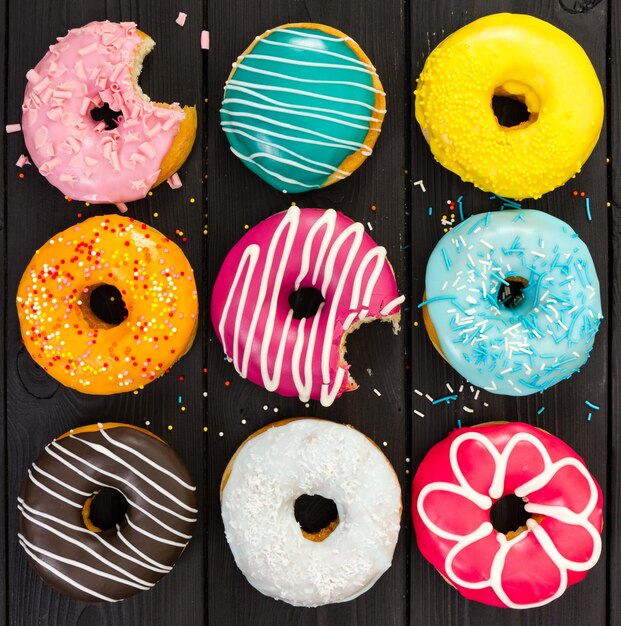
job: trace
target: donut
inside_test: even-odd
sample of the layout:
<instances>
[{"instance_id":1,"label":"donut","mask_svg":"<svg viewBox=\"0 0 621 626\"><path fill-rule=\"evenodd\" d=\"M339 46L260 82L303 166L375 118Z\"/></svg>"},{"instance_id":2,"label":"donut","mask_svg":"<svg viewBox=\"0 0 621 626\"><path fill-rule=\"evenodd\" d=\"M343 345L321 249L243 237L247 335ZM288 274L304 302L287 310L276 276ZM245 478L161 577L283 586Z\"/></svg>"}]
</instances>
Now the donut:
<instances>
[{"instance_id":1,"label":"donut","mask_svg":"<svg viewBox=\"0 0 621 626\"><path fill-rule=\"evenodd\" d=\"M123 210L123 203L145 197L149 190L171 177L185 161L193 145L197 123L195 108L152 102L139 86L138 81L144 57L153 49L155 42L136 28L133 22L116 23L104 21L69 30L66 36L58 38L34 69L28 71L23 106L22 129L29 154L43 176L69 198L94 203L115 203ZM109 109L117 114L116 124L93 118L98 109Z\"/></svg>"},{"instance_id":2,"label":"donut","mask_svg":"<svg viewBox=\"0 0 621 626\"><path fill-rule=\"evenodd\" d=\"M248 231L226 256L212 291L211 316L216 333L228 358L242 377L284 396L298 396L301 401L318 400L327 407L344 392L356 389L358 385L349 374L349 365L344 358L346 337L363 323L378 319L392 322L397 333L403 296L399 296L393 271L386 257L386 249L378 246L364 230L364 226L333 210L291 208L286 211L273 215ZM309 288L320 290L323 301L314 315L296 320L288 299L290 293Z\"/></svg>"},{"instance_id":3,"label":"donut","mask_svg":"<svg viewBox=\"0 0 621 626\"><path fill-rule=\"evenodd\" d=\"M122 216L109 215L90 218L55 235L37 251L28 265L18 286L16 302L23 341L28 352L41 367L62 384L88 394L111 394L130 391L141 387L160 376L190 349L196 332L198 320L197 291L192 268L180 248L157 230L133 219ZM90 305L91 294L102 285L114 286L120 292L127 311L127 317L118 325L105 322L94 313Z\"/></svg>"},{"instance_id":4,"label":"donut","mask_svg":"<svg viewBox=\"0 0 621 626\"><path fill-rule=\"evenodd\" d=\"M78 600L94 602L104 601L115 602L150 588L171 570L190 540L197 514L195 487L183 461L166 443L148 431L126 424L100 423L71 430L50 443L29 470L18 497L19 521L19 542L37 573L56 590ZM100 530L90 519L91 502L104 487L119 491L128 503L124 520L109 529Z\"/></svg>"},{"instance_id":5,"label":"donut","mask_svg":"<svg viewBox=\"0 0 621 626\"><path fill-rule=\"evenodd\" d=\"M385 94L375 68L357 43L339 30L321 24L307 23L294 23L273 28L260 35L237 59L227 81L221 111L221 126L226 135L233 153L252 171L282 193L298 193L327 186L347 177L370 155L379 135L386 110Z\"/></svg>"},{"instance_id":6,"label":"donut","mask_svg":"<svg viewBox=\"0 0 621 626\"><path fill-rule=\"evenodd\" d=\"M546 213L533 210L519 210L473 215L444 235L431 254L426 271L424 300L421 304L425 325L433 343L442 356L468 381L493 393L518 396L541 392L578 371L588 360L602 317L599 282L589 249L568 224Z\"/></svg>"},{"instance_id":7,"label":"donut","mask_svg":"<svg viewBox=\"0 0 621 626\"><path fill-rule=\"evenodd\" d=\"M256 432L241 445L227 466L221 484L221 510L227 539L236 563L250 584L263 594L296 606L312 607L354 599L372 587L391 564L399 532L402 507L400 485L390 462L373 442L354 428L325 420L303 418L276 422ZM304 494L319 495L335 501L338 518L314 537L304 532L294 516L295 500Z\"/></svg>"},{"instance_id":8,"label":"donut","mask_svg":"<svg viewBox=\"0 0 621 626\"><path fill-rule=\"evenodd\" d=\"M553 435L524 423L489 423L473 427L454 430L447 438L434 446L424 458L414 477L412 511L417 542L424 557L465 597L490 605L520 609L542 606L561 596L568 587L582 580L598 560L601 552L602 511L603 501L601 489L579 456L565 443ZM532 515L521 528L506 534L496 531L490 520L490 510L493 504L508 494L514 494L525 502L524 510Z\"/></svg>"},{"instance_id":9,"label":"donut","mask_svg":"<svg viewBox=\"0 0 621 626\"><path fill-rule=\"evenodd\" d=\"M536 198L560 186L580 171L597 143L603 123L604 105L602 89L593 66L581 46L566 33L546 22L528 15L502 13L483 17L456 31L439 44L427 58L415 91L415 116L436 160L442 165L482 190L512 198ZM494 96L520 101L527 108L528 118L514 126L503 126L496 116L492 106Z\"/></svg>"}]
</instances>

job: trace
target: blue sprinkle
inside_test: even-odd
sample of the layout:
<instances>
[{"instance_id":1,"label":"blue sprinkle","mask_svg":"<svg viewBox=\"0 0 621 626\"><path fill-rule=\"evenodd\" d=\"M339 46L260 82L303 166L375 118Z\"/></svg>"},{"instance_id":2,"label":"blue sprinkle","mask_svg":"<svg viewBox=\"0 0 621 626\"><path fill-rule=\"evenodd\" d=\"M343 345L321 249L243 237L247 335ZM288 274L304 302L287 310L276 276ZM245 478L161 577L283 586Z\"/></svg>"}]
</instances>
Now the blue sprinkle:
<instances>
[{"instance_id":1,"label":"blue sprinkle","mask_svg":"<svg viewBox=\"0 0 621 626\"><path fill-rule=\"evenodd\" d=\"M458 418L457 423L458 428L462 428L462 423L460 418L459 420Z\"/></svg>"},{"instance_id":2,"label":"blue sprinkle","mask_svg":"<svg viewBox=\"0 0 621 626\"><path fill-rule=\"evenodd\" d=\"M463 195L457 198L457 202L459 210L460 220L463 221L464 221L463 209L462 201L463 199Z\"/></svg>"},{"instance_id":3,"label":"blue sprinkle","mask_svg":"<svg viewBox=\"0 0 621 626\"><path fill-rule=\"evenodd\" d=\"M497 274L496 273L492 273L489 275L495 278L504 284L504 285L509 286L510 283L509 282L505 280Z\"/></svg>"},{"instance_id":4,"label":"blue sprinkle","mask_svg":"<svg viewBox=\"0 0 621 626\"><path fill-rule=\"evenodd\" d=\"M587 421L591 421L592 417L592 413L590 411L588 414Z\"/></svg>"},{"instance_id":5,"label":"blue sprinkle","mask_svg":"<svg viewBox=\"0 0 621 626\"><path fill-rule=\"evenodd\" d=\"M451 263L449 258L444 248L442 248L442 252L443 258L448 272L448 269L449 271L451 267Z\"/></svg>"},{"instance_id":6,"label":"blue sprinkle","mask_svg":"<svg viewBox=\"0 0 621 626\"><path fill-rule=\"evenodd\" d=\"M426 300L422 302L417 305L417 308L421 308L426 305L433 302L443 300L451 300L455 299L451 296L439 296Z\"/></svg>"},{"instance_id":7,"label":"blue sprinkle","mask_svg":"<svg viewBox=\"0 0 621 626\"><path fill-rule=\"evenodd\" d=\"M590 207L590 200L588 197L584 200L586 200L586 209L587 217L588 221L592 221L592 217Z\"/></svg>"},{"instance_id":8,"label":"blue sprinkle","mask_svg":"<svg viewBox=\"0 0 621 626\"><path fill-rule=\"evenodd\" d=\"M503 203L502 208L506 208L504 207L507 206L511 208L522 209L521 204L515 201L505 197L498 195L494 195L489 199L498 199L502 201Z\"/></svg>"},{"instance_id":9,"label":"blue sprinkle","mask_svg":"<svg viewBox=\"0 0 621 626\"><path fill-rule=\"evenodd\" d=\"M182 395L178 396L178 403L181 404L182 402L182 396L180 396Z\"/></svg>"},{"instance_id":10,"label":"blue sprinkle","mask_svg":"<svg viewBox=\"0 0 621 626\"><path fill-rule=\"evenodd\" d=\"M539 415L543 413L545 409L545 407L543 406L538 410L537 414Z\"/></svg>"},{"instance_id":11,"label":"blue sprinkle","mask_svg":"<svg viewBox=\"0 0 621 626\"><path fill-rule=\"evenodd\" d=\"M595 410L600 410L600 407L594 404L587 400L585 403L587 406Z\"/></svg>"},{"instance_id":12,"label":"blue sprinkle","mask_svg":"<svg viewBox=\"0 0 621 626\"><path fill-rule=\"evenodd\" d=\"M449 395L444 397L436 399L432 402L433 405L438 404L442 402L446 402L448 405L452 400L457 400L458 396L456 395Z\"/></svg>"},{"instance_id":13,"label":"blue sprinkle","mask_svg":"<svg viewBox=\"0 0 621 626\"><path fill-rule=\"evenodd\" d=\"M520 214L519 214L511 221L513 222L524 221L525 223L525 218Z\"/></svg>"},{"instance_id":14,"label":"blue sprinkle","mask_svg":"<svg viewBox=\"0 0 621 626\"><path fill-rule=\"evenodd\" d=\"M430 206L428 210L428 215L431 216L433 212L433 208Z\"/></svg>"}]
</instances>

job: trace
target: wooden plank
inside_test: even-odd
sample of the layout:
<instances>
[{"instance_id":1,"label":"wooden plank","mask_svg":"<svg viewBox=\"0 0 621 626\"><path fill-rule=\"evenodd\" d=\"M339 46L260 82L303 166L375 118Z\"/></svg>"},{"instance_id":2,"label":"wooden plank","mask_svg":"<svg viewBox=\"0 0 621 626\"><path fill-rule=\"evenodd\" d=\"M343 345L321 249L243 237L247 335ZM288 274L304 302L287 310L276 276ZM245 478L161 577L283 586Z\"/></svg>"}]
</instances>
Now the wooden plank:
<instances>
[{"instance_id":1,"label":"wooden plank","mask_svg":"<svg viewBox=\"0 0 621 626\"><path fill-rule=\"evenodd\" d=\"M618 166L621 161L621 148L617 139L621 130L621 44L617 38L621 28L621 8L618 3L610 2L609 57L609 97L607 110L609 117L610 165L609 167L610 179L611 206L609 210L609 218L611 225L611 237L609 241L610 273L609 291L611 300L610 329L610 386L609 390L610 406L609 419L610 429L609 446L610 456L608 472L610 482L608 493L609 524L607 597L608 601L608 623L612 625L621 621L621 600L618 594L618 581L621 574L621 526L619 522L621 514L621 491L619 487L619 477L621 470L620 444L621 440L621 425L618 418L621 407L621 291L620 281L621 277L621 173Z\"/></svg>"},{"instance_id":2,"label":"wooden plank","mask_svg":"<svg viewBox=\"0 0 621 626\"><path fill-rule=\"evenodd\" d=\"M203 555L205 527L202 512L192 541L172 572L152 590L117 604L89 604L74 602L49 589L31 569L17 541L16 497L25 472L50 440L73 427L97 421L123 421L142 426L149 420L151 430L171 444L186 460L196 482L201 509L205 500L203 416L204 412L201 333L192 349L169 375L151 384L139 393L105 397L83 395L58 386L34 366L29 356L23 352L14 302L17 284L33 252L50 237L83 217L114 212L114 207L69 203L32 168L25 168L25 179L19 179L13 164L24 149L22 139L12 137L8 145L8 183L7 257L11 259L6 286L8 301L6 323L8 472L9 624L78 624L201 623L204 619L202 596L204 588ZM140 2L110 4L59 2L51 4L39 0L11 1L8 7L8 120L19 121L26 70L34 66L55 38L94 19L133 20L159 44L145 64L142 86L157 100L198 104L199 139L181 174L185 186L174 192L165 185L154 192L153 196L130 206L130 215L151 224L178 242L175 229L183 230L189 238L183 248L195 270L201 296L205 298L204 277L203 197L201 145L203 113L202 80L203 54L199 42L204 12L201 1L185 2L188 21L183 29L175 24L178 8L166 2ZM182 396L186 412L182 412L177 396Z\"/></svg>"},{"instance_id":3,"label":"wooden plank","mask_svg":"<svg viewBox=\"0 0 621 626\"><path fill-rule=\"evenodd\" d=\"M2 328L0 332L0 396L2 400L0 404L0 459L2 459L3 476L0 484L0 620L7 621L8 612L7 593L8 576L7 567L7 543L6 539L7 521L5 444L6 440L6 355L5 351L7 291L5 287L7 283L6 276L7 267L6 246L7 195L6 197L7 144L10 137L4 133L4 127L8 122L6 115L6 98L2 97L0 101L0 153L3 165L0 169L0 189L2 193L0 197L0 272L3 287L0 291L0 308L2 312ZM2 85L7 94L6 49L7 29L2 29L0 36L0 85ZM6 18L6 6L4 12Z\"/></svg>"},{"instance_id":4,"label":"wooden plank","mask_svg":"<svg viewBox=\"0 0 621 626\"><path fill-rule=\"evenodd\" d=\"M403 162L406 152L404 118L407 82L402 1L333 3L326 0L265 1L253 6L242 0L210 0L208 16L212 34L208 83L210 108L209 129L209 285L213 283L226 253L245 232L245 225L252 226L295 201L301 207L335 208L366 224L371 222L374 238L387 249L401 288L406 289L407 273L402 254L404 224ZM230 153L227 140L220 129L218 111L225 81L233 61L257 35L279 24L301 21L324 23L336 27L356 39L375 64L388 94L388 112L376 151L360 169L347 180L320 191L286 197L265 184ZM274 420L297 416L317 416L351 424L382 445L401 478L405 479L407 391L403 383L405 332L394 338L388 325L371 325L355 333L348 342L348 358L355 378L361 382L361 389L344 396L326 410L313 401L307 409L299 400L279 397L238 377L231 365L223 362L223 351L213 331L209 328L208 467L208 578L219 581L208 588L207 602L211 624L406 624L407 571L406 565L409 534L407 503L404 499L404 524L392 567L371 590L353 602L323 607L317 610L296 609L261 595L247 583L235 564L224 537L217 494L223 470L238 445L251 433Z\"/></svg>"},{"instance_id":5,"label":"wooden plank","mask_svg":"<svg viewBox=\"0 0 621 626\"><path fill-rule=\"evenodd\" d=\"M579 374L540 395L517 399L481 392L477 400L466 384L456 403L432 406L425 398L412 393L412 408L425 414L424 419L412 414L412 462L414 469L430 447L456 427L458 418L464 426L495 420L526 421L556 434L581 454L606 493L608 472L608 418L616 413L609 412L608 389L608 338L610 323L605 323L599 332L591 358ZM497 623L501 618L505 624L550 624L575 623L604 624L606 619L606 558L602 557L583 583L568 590L563 597L544 607L527 611L503 611L465 600L441 578L419 553L413 539L411 557L410 615L412 624L460 625ZM468 0L460 3L411 3L412 78L418 77L427 56L440 41L463 25L487 14L505 11L528 13L548 21L572 35L586 49L606 90L606 70L607 5L603 2L590 12L570 13L562 9L559 3L534 0L518 3L507 0ZM465 216L500 208L489 196L462 181L435 162L414 118L412 124L412 181L423 179L427 192L412 186L412 292L415 304L423 299L425 262L443 232L440 216L450 214L446 202L462 196ZM608 296L606 288L609 278L607 240L609 232L606 207L606 153L607 133L605 128L595 151L579 175L564 186L536 201L525 201L522 206L546 211L568 222L588 245L594 259L602 288L604 315L608 319ZM446 382L457 391L464 382L437 354L426 336L421 318L414 312L412 342L412 387L436 398L447 394ZM589 196L593 213L593 223L587 220L583 198L572 196L573 190L583 191ZM602 407L587 423L586 399ZM614 527L609 517L605 526L604 541ZM464 412L463 405L474 409L474 413ZM430 205L434 209L432 217L427 214ZM539 415L537 410L543 405L546 411Z\"/></svg>"}]
</instances>

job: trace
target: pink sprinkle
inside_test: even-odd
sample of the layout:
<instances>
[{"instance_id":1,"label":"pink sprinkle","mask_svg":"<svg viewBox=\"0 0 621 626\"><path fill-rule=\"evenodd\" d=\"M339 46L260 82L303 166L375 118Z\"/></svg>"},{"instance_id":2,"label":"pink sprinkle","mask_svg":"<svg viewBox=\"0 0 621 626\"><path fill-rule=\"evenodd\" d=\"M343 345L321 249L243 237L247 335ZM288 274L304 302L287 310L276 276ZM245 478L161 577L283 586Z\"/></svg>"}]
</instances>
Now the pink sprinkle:
<instances>
[{"instance_id":1,"label":"pink sprinkle","mask_svg":"<svg viewBox=\"0 0 621 626\"><path fill-rule=\"evenodd\" d=\"M31 165L31 163L26 155L22 154L21 154L16 163L16 166L21 168L25 165Z\"/></svg>"},{"instance_id":2,"label":"pink sprinkle","mask_svg":"<svg viewBox=\"0 0 621 626\"><path fill-rule=\"evenodd\" d=\"M182 187L182 183L178 173L174 173L171 177L167 179L167 182L172 189L177 189L181 187Z\"/></svg>"},{"instance_id":3,"label":"pink sprinkle","mask_svg":"<svg viewBox=\"0 0 621 626\"><path fill-rule=\"evenodd\" d=\"M152 158L155 156L156 152L155 148L149 143L147 142L143 142L145 143L140 144L138 148L138 150L148 157L148 158Z\"/></svg>"},{"instance_id":4,"label":"pink sprinkle","mask_svg":"<svg viewBox=\"0 0 621 626\"><path fill-rule=\"evenodd\" d=\"M201 48L205 50L209 50L210 44L210 38L209 31L205 30L204 29L201 33Z\"/></svg>"},{"instance_id":5,"label":"pink sprinkle","mask_svg":"<svg viewBox=\"0 0 621 626\"><path fill-rule=\"evenodd\" d=\"M97 46L96 42L94 42L78 50L78 53L82 56L84 56L91 53L96 51L97 50Z\"/></svg>"},{"instance_id":6,"label":"pink sprinkle","mask_svg":"<svg viewBox=\"0 0 621 626\"><path fill-rule=\"evenodd\" d=\"M119 211L119 212L124 213L126 213L128 209L128 208L125 203L115 203L115 205Z\"/></svg>"},{"instance_id":7,"label":"pink sprinkle","mask_svg":"<svg viewBox=\"0 0 621 626\"><path fill-rule=\"evenodd\" d=\"M187 14L183 12L179 12L177 19L175 20L178 25L182 27L183 27L186 21L187 15Z\"/></svg>"},{"instance_id":8,"label":"pink sprinkle","mask_svg":"<svg viewBox=\"0 0 621 626\"><path fill-rule=\"evenodd\" d=\"M21 131L21 125L18 123L14 124L7 124L5 127L6 133L12 133Z\"/></svg>"}]
</instances>

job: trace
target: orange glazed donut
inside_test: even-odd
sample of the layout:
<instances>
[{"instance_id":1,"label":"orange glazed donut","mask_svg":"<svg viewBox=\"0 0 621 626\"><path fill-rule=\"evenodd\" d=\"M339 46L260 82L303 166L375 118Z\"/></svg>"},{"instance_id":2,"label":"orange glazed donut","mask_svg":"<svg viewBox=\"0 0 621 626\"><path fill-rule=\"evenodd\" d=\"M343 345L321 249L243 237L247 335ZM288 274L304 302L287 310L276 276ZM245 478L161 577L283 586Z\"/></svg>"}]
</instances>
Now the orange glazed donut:
<instances>
[{"instance_id":1,"label":"orange glazed donut","mask_svg":"<svg viewBox=\"0 0 621 626\"><path fill-rule=\"evenodd\" d=\"M26 348L39 365L62 384L89 394L110 394L130 391L143 386L161 375L190 349L196 332L198 316L197 292L192 268L180 248L157 230L131 218L109 215L90 218L54 236L35 253L20 281L16 300L22 335ZM128 313L119 325L105 322L94 313L90 305L91 293L103 284L118 288Z\"/></svg>"}]
</instances>

